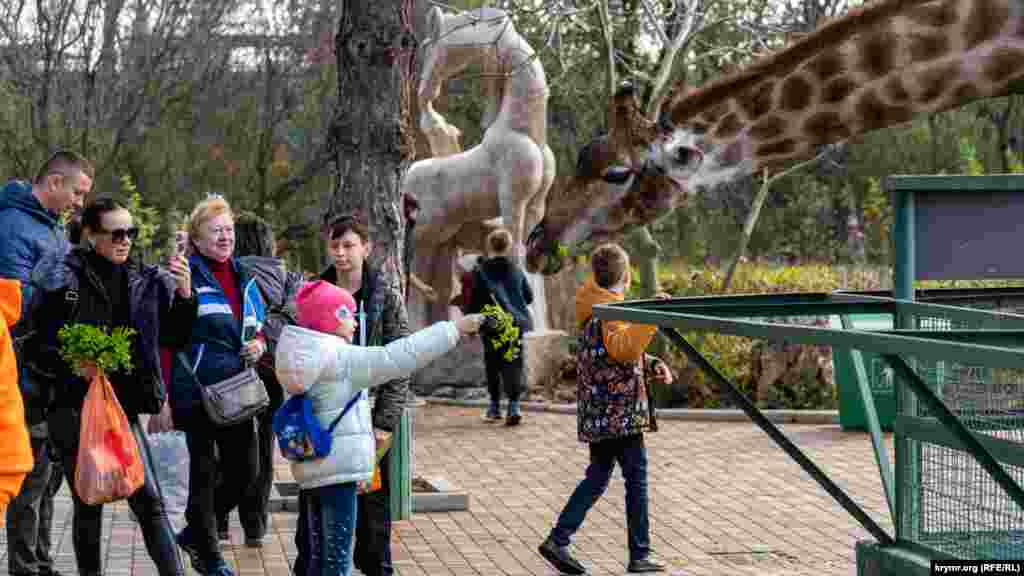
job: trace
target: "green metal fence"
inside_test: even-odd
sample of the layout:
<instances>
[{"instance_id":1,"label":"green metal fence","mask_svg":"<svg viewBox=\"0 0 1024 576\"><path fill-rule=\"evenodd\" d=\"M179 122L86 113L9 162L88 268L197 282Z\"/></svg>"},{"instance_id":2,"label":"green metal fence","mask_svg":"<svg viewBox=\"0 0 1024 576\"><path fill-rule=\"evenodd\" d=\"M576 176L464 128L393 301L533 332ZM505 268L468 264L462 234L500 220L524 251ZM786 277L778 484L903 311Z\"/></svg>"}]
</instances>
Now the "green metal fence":
<instances>
[{"instance_id":1,"label":"green metal fence","mask_svg":"<svg viewBox=\"0 0 1024 576\"><path fill-rule=\"evenodd\" d=\"M919 289L915 291L915 301L1021 314L1024 310L1024 289L1013 287L1001 288L961 288ZM863 408L858 401L856 377L849 349L837 348L833 350L836 383L838 388L840 423L844 430L867 430L867 424L864 418ZM892 431L896 416L896 398L890 370L887 363L877 354L866 352L862 354L867 375L869 387L875 402L882 430ZM891 330L894 319L889 315L856 315L842 319L847 327L867 330ZM875 297L894 297L890 291L843 291L839 293ZM833 319L832 324L836 327L841 326L840 319ZM940 322L938 327L945 329Z\"/></svg>"},{"instance_id":2,"label":"green metal fence","mask_svg":"<svg viewBox=\"0 0 1024 576\"><path fill-rule=\"evenodd\" d=\"M1016 504L1008 493L995 484L987 472L957 438L938 422L936 412L914 398L904 398L899 407L896 423L897 440L905 445L906 456L899 464L898 476L900 532L905 538L954 557L974 559L1024 559L1024 509ZM940 401L990 452L1009 476L1019 484L1024 480L1024 369L995 369L982 365L953 362L917 361L912 367ZM908 388L896 375L897 389Z\"/></svg>"},{"instance_id":3,"label":"green metal fence","mask_svg":"<svg viewBox=\"0 0 1024 576\"><path fill-rule=\"evenodd\" d=\"M931 558L997 559L1024 558L1024 385L1024 316L849 293L814 293L635 301L595 307L598 318L654 324L726 393L827 491L885 547L907 549ZM779 430L682 336L681 332L711 331L730 335L814 345L825 345L852 350L857 382L895 532L891 536ZM862 353L871 353L885 361L879 377L891 380L897 396L897 415L894 429L895 467L891 466L882 438ZM855 314L888 315L901 330L868 331L786 323L794 317L848 317Z\"/></svg>"}]
</instances>

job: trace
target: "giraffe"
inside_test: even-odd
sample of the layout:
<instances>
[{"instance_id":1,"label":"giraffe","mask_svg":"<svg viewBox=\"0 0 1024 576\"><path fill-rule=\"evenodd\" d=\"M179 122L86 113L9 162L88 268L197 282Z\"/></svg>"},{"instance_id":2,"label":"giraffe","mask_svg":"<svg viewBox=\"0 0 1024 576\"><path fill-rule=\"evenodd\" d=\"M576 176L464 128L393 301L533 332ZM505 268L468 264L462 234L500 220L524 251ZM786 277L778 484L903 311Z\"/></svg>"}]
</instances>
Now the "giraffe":
<instances>
[{"instance_id":1,"label":"giraffe","mask_svg":"<svg viewBox=\"0 0 1024 576\"><path fill-rule=\"evenodd\" d=\"M1020 0L883 0L851 10L787 47L731 75L670 99L656 125L644 120L617 94L610 115L633 130L612 130L610 138L590 143L581 151L573 179L561 193L549 195L545 216L528 236L527 269L555 274L571 254L597 242L616 239L633 227L646 224L680 206L699 189L753 170L777 170L813 155L817 147L890 126L904 124L917 116L952 109L976 100L1024 92L1024 2Z\"/></svg>"}]
</instances>

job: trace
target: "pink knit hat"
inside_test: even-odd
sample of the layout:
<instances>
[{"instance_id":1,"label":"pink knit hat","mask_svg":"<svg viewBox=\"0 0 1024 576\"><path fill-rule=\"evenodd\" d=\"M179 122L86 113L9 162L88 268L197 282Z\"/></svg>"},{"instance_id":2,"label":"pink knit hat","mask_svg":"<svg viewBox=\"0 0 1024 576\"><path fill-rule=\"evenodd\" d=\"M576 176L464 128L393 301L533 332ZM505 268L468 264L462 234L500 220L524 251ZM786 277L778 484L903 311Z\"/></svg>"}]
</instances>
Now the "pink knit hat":
<instances>
[{"instance_id":1,"label":"pink knit hat","mask_svg":"<svg viewBox=\"0 0 1024 576\"><path fill-rule=\"evenodd\" d=\"M353 297L349 292L326 281L319 280L314 282L304 284L296 296L297 320L298 324L305 328L321 332L334 334L343 319L354 317L356 312L356 303Z\"/></svg>"}]
</instances>

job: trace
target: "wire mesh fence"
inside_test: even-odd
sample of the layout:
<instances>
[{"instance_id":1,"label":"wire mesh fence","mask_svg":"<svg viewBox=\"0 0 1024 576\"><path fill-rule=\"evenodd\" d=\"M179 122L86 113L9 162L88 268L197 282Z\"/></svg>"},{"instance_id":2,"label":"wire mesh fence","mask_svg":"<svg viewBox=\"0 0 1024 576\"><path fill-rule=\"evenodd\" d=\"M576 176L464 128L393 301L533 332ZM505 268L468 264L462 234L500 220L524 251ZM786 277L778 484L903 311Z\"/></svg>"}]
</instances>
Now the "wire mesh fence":
<instances>
[{"instance_id":1,"label":"wire mesh fence","mask_svg":"<svg viewBox=\"0 0 1024 576\"><path fill-rule=\"evenodd\" d=\"M1024 481L1024 316L1007 312L1024 310L1024 292L1000 293L999 298L986 299L984 293L960 291L958 306L898 301L872 295L783 295L774 300L768 296L692 299L638 306L619 318L657 323L662 321L679 329L697 328L735 336L817 345L824 343L861 351L869 391L892 391L896 401L896 536L943 555L967 559L1024 559L1024 510L977 460L951 427L944 424L913 393L883 357L897 353L962 425L971 432L1019 487ZM839 329L832 319L858 314L882 318L877 330Z\"/></svg>"},{"instance_id":2,"label":"wire mesh fence","mask_svg":"<svg viewBox=\"0 0 1024 576\"><path fill-rule=\"evenodd\" d=\"M978 463L964 447L943 440L947 436L941 433L934 440L908 436L906 456L900 463L905 481L898 488L900 492L902 537L951 556L969 559L1024 559L1024 512ZM1024 484L1024 462L1008 462L1016 452L1024 450L1024 369L995 369L984 366L942 361L916 361L914 365L915 371L965 428L978 436L1016 482ZM898 413L902 416L934 422L936 417L919 401L900 402ZM897 381L897 386L905 387L906 383Z\"/></svg>"}]
</instances>

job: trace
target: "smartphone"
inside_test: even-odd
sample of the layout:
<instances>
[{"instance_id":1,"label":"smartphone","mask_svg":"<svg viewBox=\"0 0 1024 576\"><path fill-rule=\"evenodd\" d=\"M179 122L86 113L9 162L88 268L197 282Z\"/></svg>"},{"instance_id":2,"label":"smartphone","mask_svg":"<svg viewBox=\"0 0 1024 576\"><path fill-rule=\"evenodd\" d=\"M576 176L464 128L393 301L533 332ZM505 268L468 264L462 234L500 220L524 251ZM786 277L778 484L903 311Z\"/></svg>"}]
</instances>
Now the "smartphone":
<instances>
[{"instance_id":1,"label":"smartphone","mask_svg":"<svg viewBox=\"0 0 1024 576\"><path fill-rule=\"evenodd\" d=\"M175 234L175 248L177 256L184 256L186 252L187 248L188 236L186 232L182 231L177 231Z\"/></svg>"}]
</instances>

